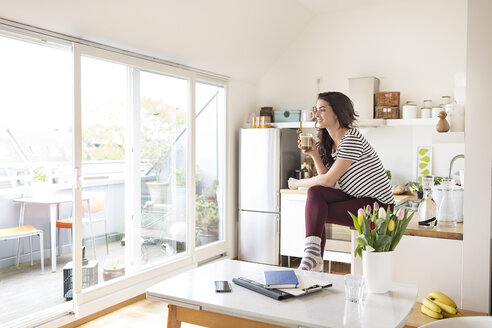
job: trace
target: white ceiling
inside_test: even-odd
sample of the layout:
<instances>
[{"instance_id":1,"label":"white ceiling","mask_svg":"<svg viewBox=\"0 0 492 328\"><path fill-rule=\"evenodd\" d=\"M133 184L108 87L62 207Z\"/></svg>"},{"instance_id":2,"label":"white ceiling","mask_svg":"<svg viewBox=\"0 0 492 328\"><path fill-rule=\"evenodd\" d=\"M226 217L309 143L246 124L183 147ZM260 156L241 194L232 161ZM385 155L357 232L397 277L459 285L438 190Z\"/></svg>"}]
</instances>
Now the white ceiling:
<instances>
[{"instance_id":1,"label":"white ceiling","mask_svg":"<svg viewBox=\"0 0 492 328\"><path fill-rule=\"evenodd\" d=\"M152 0L92 0L78 1L56 0L0 0L0 17L57 32L172 61L236 78L254 81L260 78L265 72L282 54L310 22L319 8L328 2L321 0ZM330 4L339 0L328 0Z\"/></svg>"}]
</instances>

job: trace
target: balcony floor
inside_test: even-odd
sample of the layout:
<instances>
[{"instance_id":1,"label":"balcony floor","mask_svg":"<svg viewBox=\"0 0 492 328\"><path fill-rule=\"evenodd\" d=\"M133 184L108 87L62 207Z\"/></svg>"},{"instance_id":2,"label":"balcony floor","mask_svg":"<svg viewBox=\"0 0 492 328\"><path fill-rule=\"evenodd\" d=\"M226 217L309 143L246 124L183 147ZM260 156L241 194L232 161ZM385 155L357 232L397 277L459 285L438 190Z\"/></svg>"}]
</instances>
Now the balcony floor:
<instances>
[{"instance_id":1,"label":"balcony floor","mask_svg":"<svg viewBox=\"0 0 492 328\"><path fill-rule=\"evenodd\" d=\"M51 307L65 303L66 301L63 295L63 268L68 262L72 260L72 252L61 255L57 257L57 272L51 272L51 261L48 255L45 259L45 272L41 275L40 261L34 261L32 268L29 262L22 263L18 266L12 266L0 269L0 314L0 323L4 323L30 315L38 311L47 309ZM105 262L109 259L124 259L124 252L125 248L120 241L109 242L109 256L106 252L106 247L104 242L97 243L96 251L98 262L98 284L103 283L103 267ZM165 254L157 244L145 243L142 247L142 260L161 258L171 256L174 249ZM85 253L90 261L93 257L93 249L89 242Z\"/></svg>"}]
</instances>

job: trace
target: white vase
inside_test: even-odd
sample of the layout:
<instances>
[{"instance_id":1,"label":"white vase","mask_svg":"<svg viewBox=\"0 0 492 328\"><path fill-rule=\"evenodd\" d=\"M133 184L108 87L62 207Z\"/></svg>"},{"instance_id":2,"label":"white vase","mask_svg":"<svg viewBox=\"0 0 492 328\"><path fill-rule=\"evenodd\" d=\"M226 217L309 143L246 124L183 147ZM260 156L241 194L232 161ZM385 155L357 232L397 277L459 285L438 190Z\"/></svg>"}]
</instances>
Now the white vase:
<instances>
[{"instance_id":1,"label":"white vase","mask_svg":"<svg viewBox=\"0 0 492 328\"><path fill-rule=\"evenodd\" d=\"M394 251L382 252L369 252L363 251L362 258L363 273L368 292L371 293L386 293L392 286L394 267Z\"/></svg>"},{"instance_id":2,"label":"white vase","mask_svg":"<svg viewBox=\"0 0 492 328\"><path fill-rule=\"evenodd\" d=\"M149 191L150 197L153 202L157 204L163 204L167 203L167 194L169 183L165 182L159 182L151 181L146 183Z\"/></svg>"}]
</instances>

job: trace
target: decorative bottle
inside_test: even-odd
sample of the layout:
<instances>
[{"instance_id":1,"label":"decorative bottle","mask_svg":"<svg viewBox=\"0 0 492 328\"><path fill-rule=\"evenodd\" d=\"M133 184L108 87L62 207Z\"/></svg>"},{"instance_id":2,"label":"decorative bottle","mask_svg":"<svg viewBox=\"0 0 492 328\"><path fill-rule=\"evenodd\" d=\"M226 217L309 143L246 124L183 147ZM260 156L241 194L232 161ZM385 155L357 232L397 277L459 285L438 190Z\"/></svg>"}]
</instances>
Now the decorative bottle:
<instances>
[{"instance_id":1,"label":"decorative bottle","mask_svg":"<svg viewBox=\"0 0 492 328\"><path fill-rule=\"evenodd\" d=\"M305 160L301 166L301 175L302 179L310 178L310 174L308 169L308 165L307 164Z\"/></svg>"},{"instance_id":2,"label":"decorative bottle","mask_svg":"<svg viewBox=\"0 0 492 328\"><path fill-rule=\"evenodd\" d=\"M442 192L442 197L437 214L437 220L439 226L452 227L456 227L457 223L457 217L455 205L453 204L450 193L454 186L455 182L454 180L448 178L444 178L441 182Z\"/></svg>"},{"instance_id":3,"label":"decorative bottle","mask_svg":"<svg viewBox=\"0 0 492 328\"><path fill-rule=\"evenodd\" d=\"M422 228L434 228L436 221L437 207L435 202L432 197L433 176L429 175L427 176L422 176L423 198L418 207L419 227Z\"/></svg>"}]
</instances>

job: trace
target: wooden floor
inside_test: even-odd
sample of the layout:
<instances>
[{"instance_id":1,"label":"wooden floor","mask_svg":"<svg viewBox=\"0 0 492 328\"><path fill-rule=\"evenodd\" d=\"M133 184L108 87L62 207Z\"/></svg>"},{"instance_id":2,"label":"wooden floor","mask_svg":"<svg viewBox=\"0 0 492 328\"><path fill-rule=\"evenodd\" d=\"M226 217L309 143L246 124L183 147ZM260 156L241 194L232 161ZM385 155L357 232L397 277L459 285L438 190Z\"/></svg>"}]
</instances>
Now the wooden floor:
<instances>
[{"instance_id":1,"label":"wooden floor","mask_svg":"<svg viewBox=\"0 0 492 328\"><path fill-rule=\"evenodd\" d=\"M132 304L126 306L122 308L81 325L71 326L74 327L93 328L104 327L110 328L111 327L119 328L130 327L135 327L158 328L166 327L167 321L167 305L161 302L146 299L142 299ZM186 327L183 323L182 327Z\"/></svg>"}]
</instances>

